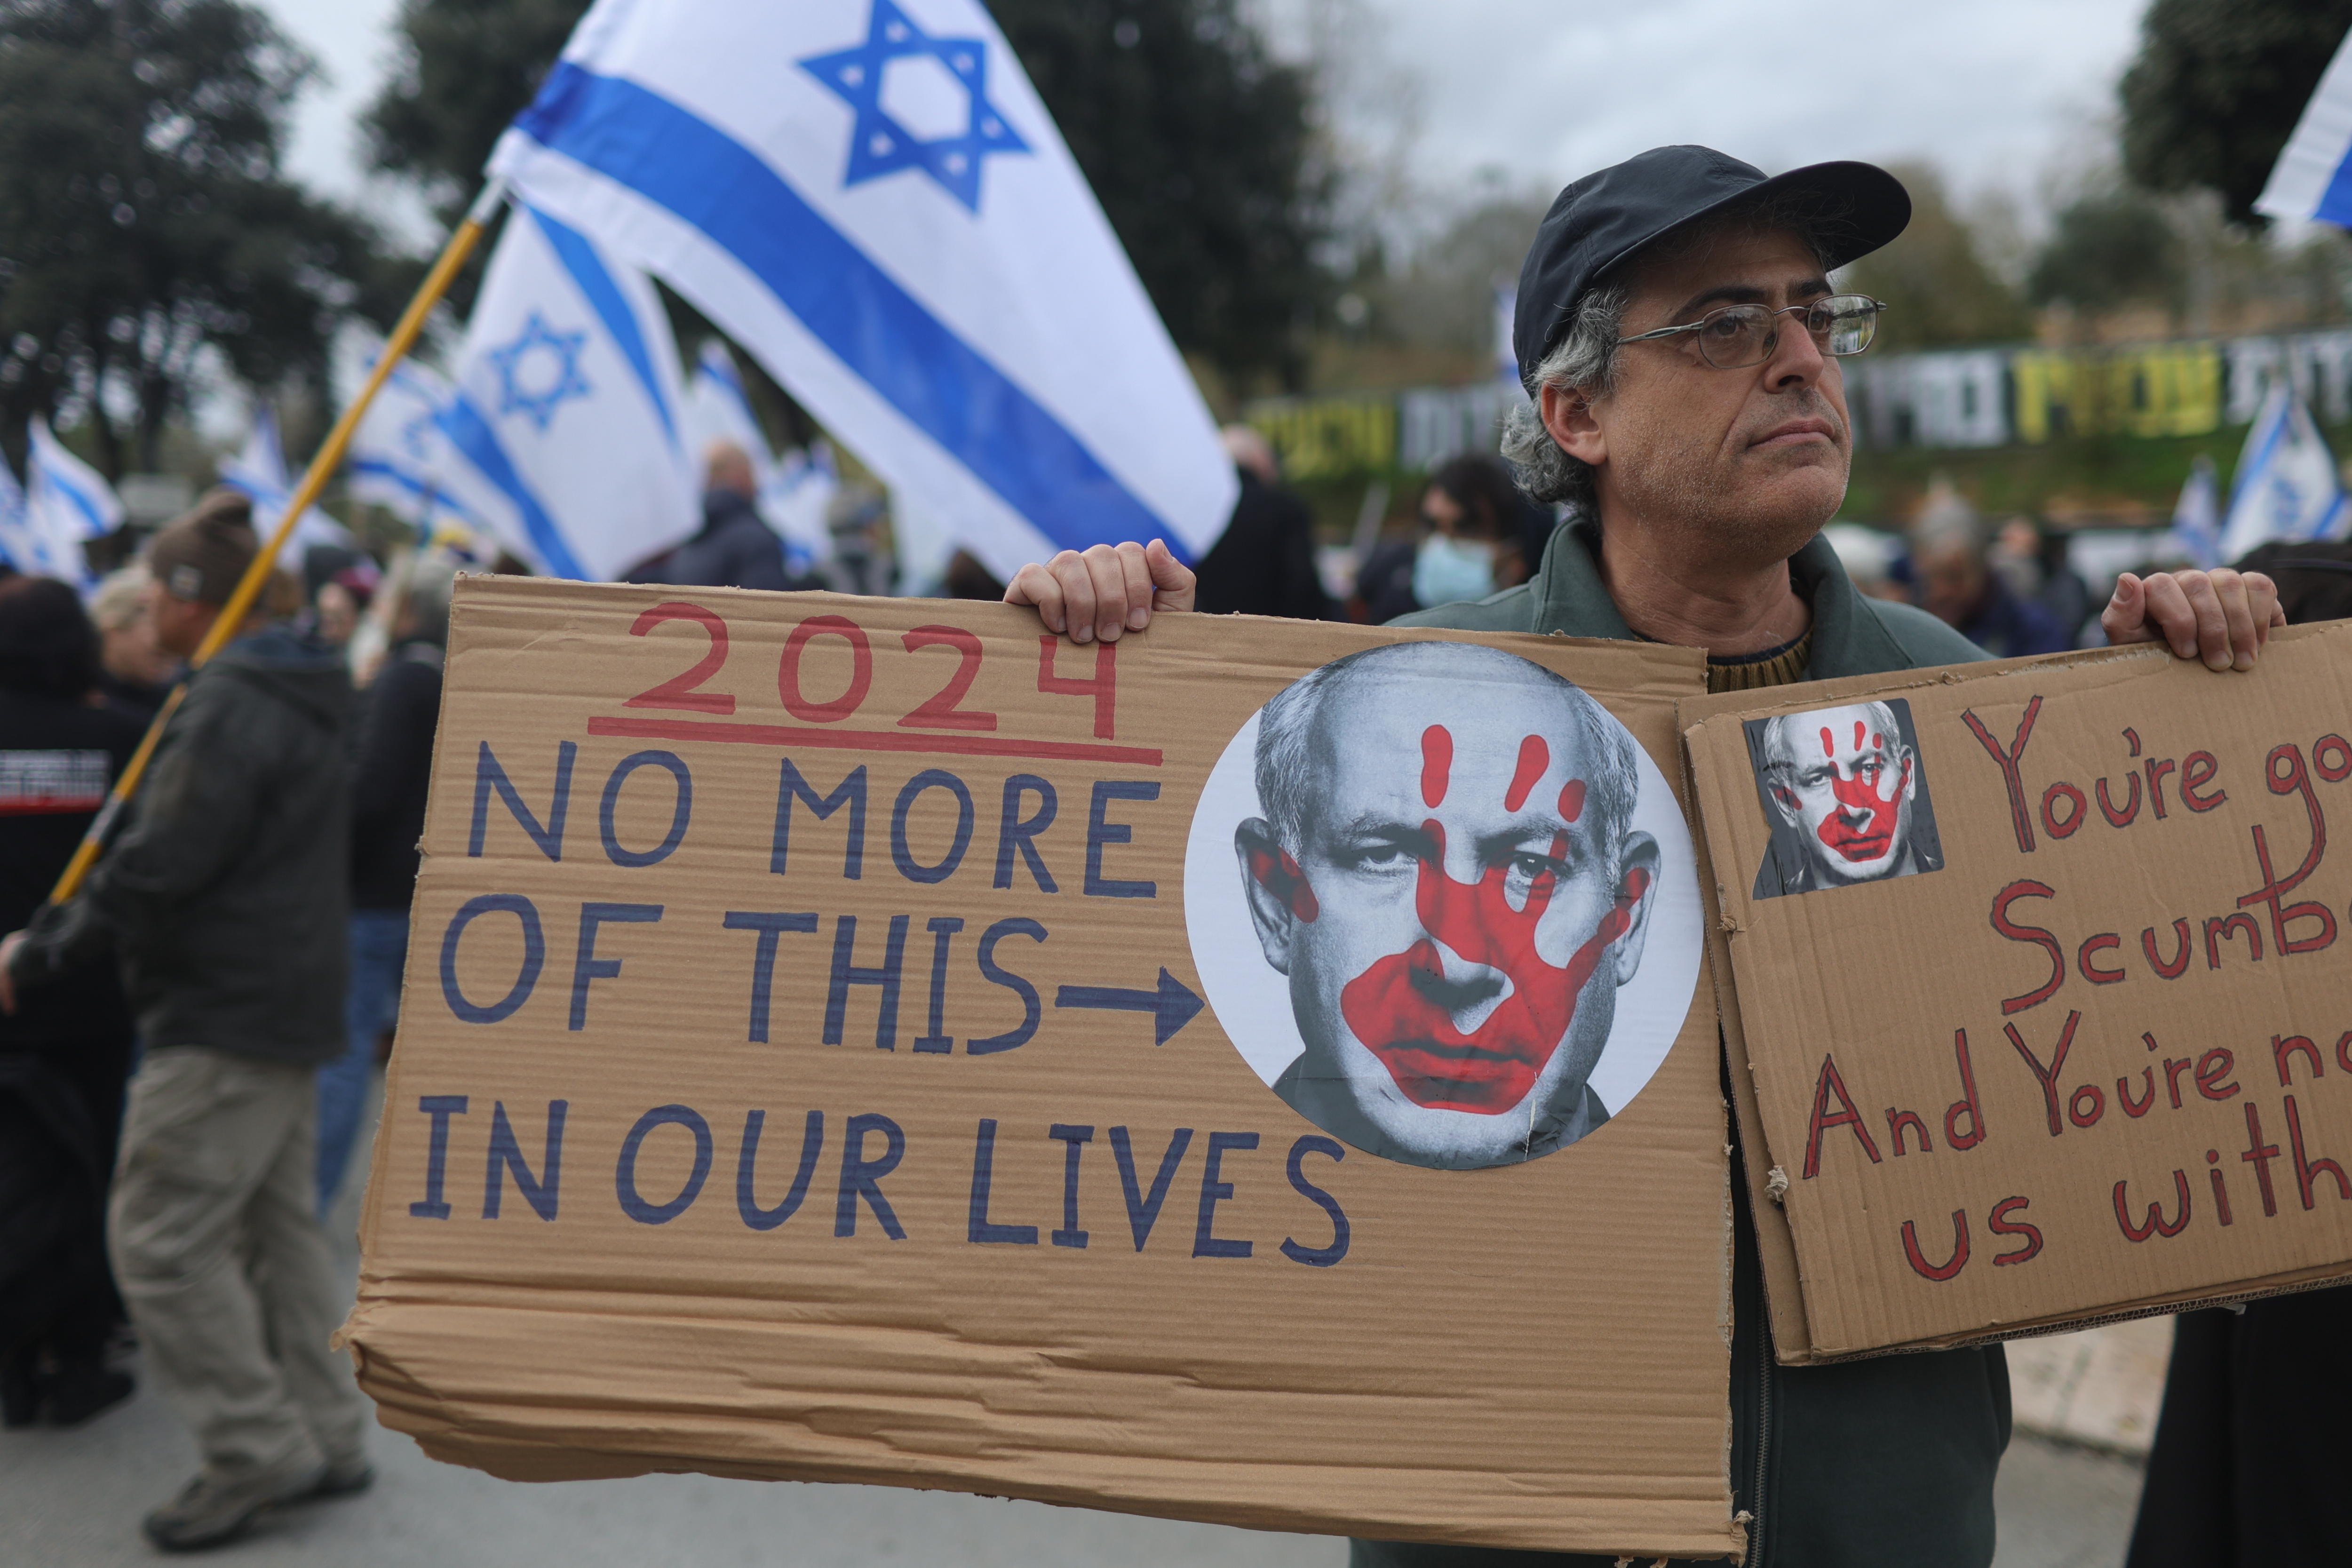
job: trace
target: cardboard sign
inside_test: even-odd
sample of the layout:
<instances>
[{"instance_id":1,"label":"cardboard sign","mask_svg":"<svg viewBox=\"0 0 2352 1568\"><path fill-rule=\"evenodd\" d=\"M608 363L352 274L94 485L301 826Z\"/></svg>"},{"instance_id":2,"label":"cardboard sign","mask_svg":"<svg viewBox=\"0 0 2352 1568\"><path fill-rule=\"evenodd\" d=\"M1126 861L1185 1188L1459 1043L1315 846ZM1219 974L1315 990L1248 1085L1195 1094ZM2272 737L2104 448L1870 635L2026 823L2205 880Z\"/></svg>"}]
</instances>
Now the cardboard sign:
<instances>
[{"instance_id":1,"label":"cardboard sign","mask_svg":"<svg viewBox=\"0 0 2352 1568\"><path fill-rule=\"evenodd\" d=\"M1783 1358L1801 1360L2000 1337L2042 1326L2306 1284L2352 1274L2352 860L2327 830L2352 818L2352 624L2284 632L2249 675L2219 677L2152 647L1819 683L1766 703L1748 694L1685 703L1685 731L1736 992L1741 1118Z\"/></svg>"},{"instance_id":2,"label":"cardboard sign","mask_svg":"<svg viewBox=\"0 0 2352 1568\"><path fill-rule=\"evenodd\" d=\"M1643 646L1176 616L1112 647L1075 647L1003 606L473 579L460 585L399 1034L368 1197L361 1298L345 1332L384 1417L441 1458L533 1479L675 1470L946 1488L1276 1529L1653 1556L1738 1555L1728 1489L1727 1163L1696 852L1677 791L1675 702L1701 688L1697 654Z\"/></svg>"}]
</instances>

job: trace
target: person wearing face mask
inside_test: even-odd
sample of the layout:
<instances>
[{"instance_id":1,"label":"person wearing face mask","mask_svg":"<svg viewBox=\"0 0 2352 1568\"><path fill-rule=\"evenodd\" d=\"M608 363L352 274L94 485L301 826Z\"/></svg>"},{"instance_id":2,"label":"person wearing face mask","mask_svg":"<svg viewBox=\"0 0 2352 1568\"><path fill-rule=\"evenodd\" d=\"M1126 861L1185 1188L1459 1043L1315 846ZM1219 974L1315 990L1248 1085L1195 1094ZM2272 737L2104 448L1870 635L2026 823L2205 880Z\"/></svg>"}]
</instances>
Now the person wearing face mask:
<instances>
[{"instance_id":1,"label":"person wearing face mask","mask_svg":"<svg viewBox=\"0 0 2352 1568\"><path fill-rule=\"evenodd\" d=\"M1421 516L1428 531L1417 541L1399 541L1375 551L1360 574L1358 595L1371 623L1383 624L1401 616L1444 604L1481 599L1526 580L1529 570L1520 543L1522 503L1507 468L1496 458L1465 454L1447 460L1432 474L1421 500Z\"/></svg>"}]
</instances>

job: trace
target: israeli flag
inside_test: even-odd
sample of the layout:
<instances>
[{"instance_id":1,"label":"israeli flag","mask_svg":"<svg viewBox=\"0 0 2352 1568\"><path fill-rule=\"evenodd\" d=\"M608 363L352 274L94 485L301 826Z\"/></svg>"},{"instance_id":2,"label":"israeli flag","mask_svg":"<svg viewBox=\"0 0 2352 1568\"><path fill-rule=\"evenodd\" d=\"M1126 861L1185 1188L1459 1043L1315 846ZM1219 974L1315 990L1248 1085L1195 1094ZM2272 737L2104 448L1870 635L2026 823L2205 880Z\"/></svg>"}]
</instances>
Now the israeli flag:
<instances>
[{"instance_id":1,"label":"israeli flag","mask_svg":"<svg viewBox=\"0 0 2352 1568\"><path fill-rule=\"evenodd\" d=\"M381 507L416 528L421 542L445 544L477 558L490 532L485 518L459 492L469 472L439 423L455 393L446 380L416 360L407 358L396 363L355 430L347 455L347 489L354 500ZM372 371L381 347L367 356L366 367Z\"/></svg>"},{"instance_id":2,"label":"israeli flag","mask_svg":"<svg viewBox=\"0 0 2352 1568\"><path fill-rule=\"evenodd\" d=\"M1003 37L977 0L810 0L782 5L732 0L596 0L530 106L501 140L490 163L529 197L663 278L740 344L902 497L945 521L1000 576L1060 548L1161 536L1181 555L1205 551L1225 523L1238 484L1206 408L1092 195Z\"/></svg>"},{"instance_id":3,"label":"israeli flag","mask_svg":"<svg viewBox=\"0 0 2352 1568\"><path fill-rule=\"evenodd\" d=\"M583 234L537 209L515 206L485 274L439 425L466 470L453 489L505 547L545 576L610 582L695 533L699 523L698 475L681 414L682 395L675 342L651 281L628 267L612 265Z\"/></svg>"},{"instance_id":4,"label":"israeli flag","mask_svg":"<svg viewBox=\"0 0 2352 1568\"><path fill-rule=\"evenodd\" d=\"M2221 560L2235 561L2258 545L2273 540L2301 541L2339 538L2352 521L2335 461L2303 402L2283 380L2273 385L2253 424L2235 479L2220 551Z\"/></svg>"},{"instance_id":5,"label":"israeli flag","mask_svg":"<svg viewBox=\"0 0 2352 1568\"><path fill-rule=\"evenodd\" d=\"M751 458L758 491L756 510L784 543L788 566L797 574L831 553L832 541L825 525L825 508L838 484L828 454L821 464L797 449L780 458L772 452L748 398L738 365L725 345L713 339L704 343L688 384L686 404L692 449L699 456L712 442L724 439L742 448Z\"/></svg>"},{"instance_id":6,"label":"israeli flag","mask_svg":"<svg viewBox=\"0 0 2352 1568\"><path fill-rule=\"evenodd\" d=\"M2322 221L2352 228L2352 35L2337 50L2283 151L2255 206L2255 211L2274 218Z\"/></svg>"},{"instance_id":7,"label":"israeli flag","mask_svg":"<svg viewBox=\"0 0 2352 1568\"><path fill-rule=\"evenodd\" d=\"M247 440L241 451L217 464L217 482L244 492L252 502L254 528L266 541L281 521L294 488L287 468L274 410L265 403L256 403ZM299 548L316 545L347 549L355 548L355 539L343 526L314 506L299 521L289 542Z\"/></svg>"},{"instance_id":8,"label":"israeli flag","mask_svg":"<svg viewBox=\"0 0 2352 1568\"><path fill-rule=\"evenodd\" d=\"M113 531L124 520L123 507L104 478L66 448L55 437L45 419L37 416L30 421L26 482L17 522L0 531L0 545L5 545L13 565L25 574L56 577L86 591L97 583L84 554L83 544ZM0 514L8 510L5 498L0 498Z\"/></svg>"},{"instance_id":9,"label":"israeli flag","mask_svg":"<svg viewBox=\"0 0 2352 1568\"><path fill-rule=\"evenodd\" d=\"M2210 570L2222 563L2218 479L2212 459L2200 453L2193 459L2191 470L2179 493L2171 524L2171 551L2197 568Z\"/></svg>"}]
</instances>

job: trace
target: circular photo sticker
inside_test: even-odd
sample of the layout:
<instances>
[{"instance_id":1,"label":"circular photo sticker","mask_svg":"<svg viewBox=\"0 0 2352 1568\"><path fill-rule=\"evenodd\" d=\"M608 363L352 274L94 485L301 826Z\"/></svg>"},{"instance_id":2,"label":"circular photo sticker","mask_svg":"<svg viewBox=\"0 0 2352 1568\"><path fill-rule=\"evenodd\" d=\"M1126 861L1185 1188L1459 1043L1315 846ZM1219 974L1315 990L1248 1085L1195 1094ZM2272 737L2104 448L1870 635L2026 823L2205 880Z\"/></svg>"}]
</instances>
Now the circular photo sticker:
<instances>
[{"instance_id":1,"label":"circular photo sticker","mask_svg":"<svg viewBox=\"0 0 2352 1568\"><path fill-rule=\"evenodd\" d=\"M1369 1153L1431 1168L1475 1169L1549 1155L1595 1131L1642 1090L1672 1045L1690 1008L1702 953L1702 913L1688 830L1665 780L1621 723L1571 681L1517 655L1473 644L1417 640L1363 651L1311 670L1255 712L1223 751L1190 825L1184 905L1192 955L1216 1018L1261 1080L1316 1125Z\"/></svg>"}]
</instances>

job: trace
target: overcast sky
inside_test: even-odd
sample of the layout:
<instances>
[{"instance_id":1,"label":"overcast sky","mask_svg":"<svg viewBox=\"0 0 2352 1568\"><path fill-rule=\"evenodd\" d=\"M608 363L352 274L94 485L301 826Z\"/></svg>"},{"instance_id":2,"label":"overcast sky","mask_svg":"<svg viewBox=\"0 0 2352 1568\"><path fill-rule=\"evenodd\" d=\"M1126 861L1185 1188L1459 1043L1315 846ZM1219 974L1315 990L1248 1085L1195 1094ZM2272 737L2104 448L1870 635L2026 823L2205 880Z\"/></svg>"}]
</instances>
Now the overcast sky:
<instances>
[{"instance_id":1,"label":"overcast sky","mask_svg":"<svg viewBox=\"0 0 2352 1568\"><path fill-rule=\"evenodd\" d=\"M2132 53L2144 0L1857 0L1829 12L1784 11L1725 0L1259 0L1293 45L1308 13L1339 19L1356 46L1349 115L1370 141L1384 134L1393 104L1412 109L1409 170L1415 186L1440 198L1470 188L1479 170L1497 170L1512 186L1549 188L1654 144L1702 142L1775 171L1822 159L1927 157L1946 167L1960 192L2003 187L2031 205L2048 169L2081 166L2098 158L2116 80ZM300 102L289 163L298 178L350 200L364 194L352 116L378 89L392 53L389 29L398 0L260 0L283 28L316 54L333 79ZM428 237L412 203L403 224L419 242ZM364 193L381 216L385 192Z\"/></svg>"}]
</instances>

